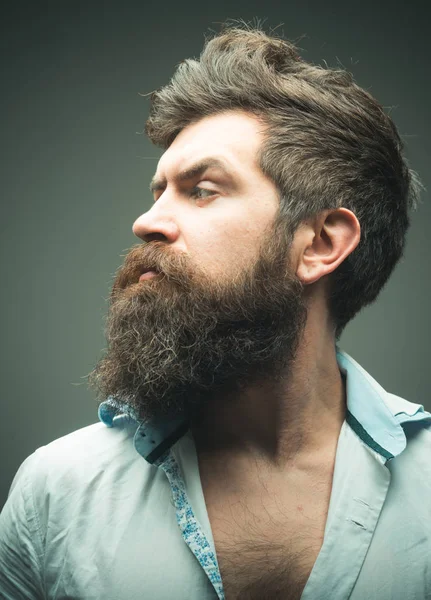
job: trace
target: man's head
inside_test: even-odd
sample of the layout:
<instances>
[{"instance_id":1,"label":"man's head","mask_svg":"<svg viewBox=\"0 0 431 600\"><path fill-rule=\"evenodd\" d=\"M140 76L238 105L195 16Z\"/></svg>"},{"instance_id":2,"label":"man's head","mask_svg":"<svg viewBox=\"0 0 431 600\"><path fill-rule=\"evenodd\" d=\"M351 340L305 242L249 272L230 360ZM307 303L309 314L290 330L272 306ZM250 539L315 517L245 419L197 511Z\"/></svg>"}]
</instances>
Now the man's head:
<instances>
[{"instance_id":1,"label":"man's head","mask_svg":"<svg viewBox=\"0 0 431 600\"><path fill-rule=\"evenodd\" d=\"M319 315L318 326L336 339L357 310L374 300L401 255L408 222L407 208L414 202L419 185L402 160L400 139L391 121L372 97L354 84L347 73L325 70L300 61L292 44L254 30L230 29L207 43L200 61L182 62L169 85L155 93L146 131L152 140L165 148L152 183L155 205L135 222L133 232L146 243L131 250L114 283L107 329L108 351L90 378L105 396L112 395L130 403L143 419L171 411L193 412L214 397L234 395L249 386L288 378L311 313ZM154 268L161 273L156 278L138 282L142 270Z\"/></svg>"},{"instance_id":2,"label":"man's head","mask_svg":"<svg viewBox=\"0 0 431 600\"><path fill-rule=\"evenodd\" d=\"M256 29L226 26L220 34L207 41L199 60L185 59L178 67L170 83L152 94L152 106L145 132L156 145L167 148L183 128L205 116L232 109L243 109L260 117L266 124L265 138L260 149L258 162L263 172L276 184L280 197L280 213L284 218L284 227L293 234L304 220L327 209L345 207L357 215L361 228L361 243L332 274L329 308L338 341L345 326L361 309L376 299L403 253L406 233L409 226L409 209L416 207L422 185L416 173L407 167L407 160L402 156L403 144L392 120L372 95L356 85L350 72L317 66L302 60L294 44Z\"/></svg>"}]
</instances>

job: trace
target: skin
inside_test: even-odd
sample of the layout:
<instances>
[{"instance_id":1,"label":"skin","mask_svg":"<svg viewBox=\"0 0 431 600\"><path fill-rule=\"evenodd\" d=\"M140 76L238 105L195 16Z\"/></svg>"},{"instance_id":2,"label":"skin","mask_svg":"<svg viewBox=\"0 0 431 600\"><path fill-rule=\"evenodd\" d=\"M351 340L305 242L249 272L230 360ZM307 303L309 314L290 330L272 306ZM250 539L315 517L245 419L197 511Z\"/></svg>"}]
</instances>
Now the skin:
<instances>
[{"instance_id":1,"label":"skin","mask_svg":"<svg viewBox=\"0 0 431 600\"><path fill-rule=\"evenodd\" d=\"M264 135L264 124L254 116L242 111L231 111L204 118L182 130L160 159L154 179L156 184L152 208L136 219L132 232L146 244L131 250L113 286L107 357L96 370L98 383L105 395L115 393L130 371L139 373L126 389L139 392L131 403L149 418L174 407L186 409L193 400L195 408L191 422L199 460L227 481L252 480L256 469L269 475L285 474L289 467L305 472L313 472L317 465L333 465L339 432L346 415L346 389L336 361L334 330L327 311L328 277L356 247L360 239L360 225L355 215L345 208L329 210L302 224L295 233L287 252L279 249L282 269L275 264L274 223L280 201L275 184L259 169L257 157ZM210 310L203 309L211 299L216 321L229 323L235 342L220 356L233 359L236 347L241 346L241 357L229 371L228 360L223 370L229 377L223 388L200 389L197 374L188 381L182 398L175 377L176 369L199 365L203 375L215 372L216 362L209 358L206 372L203 359L193 364L191 352L181 355L179 341L186 324L200 357L210 356L220 339L209 325ZM229 167L231 178L215 167L187 181L176 181L177 174L205 157L218 157ZM268 313L276 321L273 332L268 327L268 346L277 339L279 350L264 361L257 345L259 315ZM248 346L243 341L234 311L238 304L241 318L249 317ZM143 267L156 266L162 275L138 282ZM201 198L190 197L195 185L214 192L201 192ZM127 347L118 345L133 329L136 335ZM292 298L278 313L275 298ZM139 362L132 362L131 347L141 351ZM246 281L255 284L256 295L247 293ZM282 355L286 361L277 369L273 366ZM139 299L139 314L130 308ZM167 358L166 346L177 348ZM253 271L254 265L261 266L261 272ZM263 311L254 308L253 298Z\"/></svg>"}]
</instances>

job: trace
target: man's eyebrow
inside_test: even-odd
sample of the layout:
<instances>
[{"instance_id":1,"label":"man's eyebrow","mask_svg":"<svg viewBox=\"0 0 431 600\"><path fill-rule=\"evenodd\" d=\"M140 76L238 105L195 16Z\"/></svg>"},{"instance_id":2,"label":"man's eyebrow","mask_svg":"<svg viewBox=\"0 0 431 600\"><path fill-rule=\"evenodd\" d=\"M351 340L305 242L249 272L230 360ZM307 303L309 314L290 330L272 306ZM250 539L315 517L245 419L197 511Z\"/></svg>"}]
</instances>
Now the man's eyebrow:
<instances>
[{"instance_id":1,"label":"man's eyebrow","mask_svg":"<svg viewBox=\"0 0 431 600\"><path fill-rule=\"evenodd\" d=\"M233 175L232 173L225 163L219 159L214 157L210 157L200 161L184 170L179 172L174 178L175 182L179 182L195 178L203 174L207 169L216 168L222 171L229 176ZM154 176L150 184L150 191L154 193L165 189L167 184L166 178L158 178Z\"/></svg>"}]
</instances>

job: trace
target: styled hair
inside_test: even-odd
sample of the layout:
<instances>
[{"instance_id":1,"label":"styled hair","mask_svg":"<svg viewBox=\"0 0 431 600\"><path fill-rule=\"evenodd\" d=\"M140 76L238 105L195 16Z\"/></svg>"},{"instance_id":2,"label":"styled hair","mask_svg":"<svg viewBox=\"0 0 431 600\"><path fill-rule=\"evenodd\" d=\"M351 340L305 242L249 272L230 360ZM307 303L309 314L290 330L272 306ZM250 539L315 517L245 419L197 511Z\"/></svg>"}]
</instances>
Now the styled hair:
<instances>
[{"instance_id":1,"label":"styled hair","mask_svg":"<svg viewBox=\"0 0 431 600\"><path fill-rule=\"evenodd\" d=\"M303 221L328 209L347 208L355 214L361 226L361 238L357 247L330 275L328 307L337 342L346 325L361 309L375 300L403 254L407 229L410 225L409 209L416 209L423 186L416 172L409 168L407 159L402 156L404 145L393 121L374 97L355 83L352 74L345 70L314 65L302 60L294 43L241 22L224 25L220 33L206 40L199 60L187 59L179 64L170 82L151 94L150 114L145 127L146 134L155 145L167 149L182 129L204 117L234 109L246 111L259 117L265 124L264 140L258 157L260 168L275 183L280 194L279 216L283 219L287 231L291 236Z\"/></svg>"}]
</instances>

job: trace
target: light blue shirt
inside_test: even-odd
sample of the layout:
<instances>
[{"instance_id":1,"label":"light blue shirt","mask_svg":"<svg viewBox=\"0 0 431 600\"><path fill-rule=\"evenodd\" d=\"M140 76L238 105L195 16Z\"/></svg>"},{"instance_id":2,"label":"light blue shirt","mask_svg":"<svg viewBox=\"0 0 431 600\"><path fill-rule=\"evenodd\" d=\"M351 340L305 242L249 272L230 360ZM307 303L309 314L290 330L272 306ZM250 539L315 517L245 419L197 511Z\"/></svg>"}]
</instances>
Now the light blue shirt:
<instances>
[{"instance_id":1,"label":"light blue shirt","mask_svg":"<svg viewBox=\"0 0 431 600\"><path fill-rule=\"evenodd\" d=\"M99 406L100 422L84 427L35 450L21 465L14 478L7 501L0 516L0 598L7 600L41 599L110 600L215 600L225 598L202 488L193 436L186 424L176 421L161 423L138 423L128 408L110 398ZM339 435L330 503L322 546L300 600L431 600L431 414L418 405L385 391L356 361L336 346L339 369L346 376L347 414Z\"/></svg>"}]
</instances>

